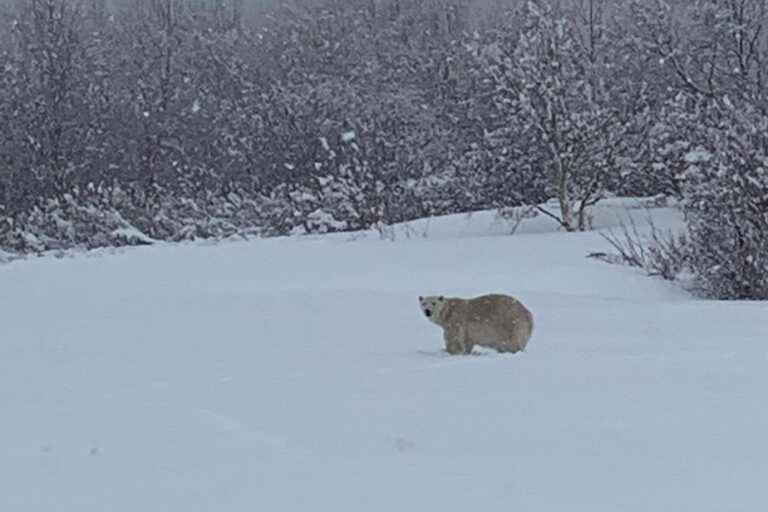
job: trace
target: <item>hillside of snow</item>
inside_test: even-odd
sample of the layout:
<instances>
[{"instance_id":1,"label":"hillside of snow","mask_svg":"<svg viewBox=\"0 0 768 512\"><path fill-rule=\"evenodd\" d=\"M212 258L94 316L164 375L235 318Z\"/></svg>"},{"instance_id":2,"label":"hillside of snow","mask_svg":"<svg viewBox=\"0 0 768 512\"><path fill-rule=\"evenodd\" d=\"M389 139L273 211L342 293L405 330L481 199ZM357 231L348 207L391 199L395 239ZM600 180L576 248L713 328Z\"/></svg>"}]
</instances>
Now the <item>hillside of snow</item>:
<instances>
[{"instance_id":1,"label":"hillside of snow","mask_svg":"<svg viewBox=\"0 0 768 512\"><path fill-rule=\"evenodd\" d=\"M386 241L376 232L207 244L166 245L14 261L0 265L0 510L17 512L368 511L419 510L462 511L761 511L765 506L768 475L768 303L702 301L665 282L585 257L588 252L611 250L598 232L565 234L541 216L523 222L512 237L509 225L488 212L419 221L394 228ZM525 353L507 356L485 351L451 358L442 352L441 331L419 313L418 294L469 296L490 292L510 293L523 301L536 316L536 329ZM616 199L595 210L595 228L614 226L627 205ZM679 221L674 210L658 209L653 212L660 227L675 227ZM645 210L632 210L641 221Z\"/></svg>"}]
</instances>

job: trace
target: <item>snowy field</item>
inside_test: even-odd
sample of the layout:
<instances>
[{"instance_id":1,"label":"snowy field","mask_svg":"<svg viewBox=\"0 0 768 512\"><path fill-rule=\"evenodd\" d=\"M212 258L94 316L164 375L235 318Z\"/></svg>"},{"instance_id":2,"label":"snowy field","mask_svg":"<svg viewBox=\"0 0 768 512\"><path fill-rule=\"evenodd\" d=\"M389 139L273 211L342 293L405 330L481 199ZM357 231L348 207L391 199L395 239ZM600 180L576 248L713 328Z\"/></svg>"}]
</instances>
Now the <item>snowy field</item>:
<instances>
[{"instance_id":1,"label":"snowy field","mask_svg":"<svg viewBox=\"0 0 768 512\"><path fill-rule=\"evenodd\" d=\"M587 252L609 249L598 233L558 234L544 217L525 222L514 236L489 213L421 221L396 230L395 242L378 240L378 235L341 235L213 244L168 245L0 263L0 510L12 512L377 511L762 511L768 504L768 304L697 301L671 285L630 269L585 258ZM536 330L525 354L503 356L485 351L461 358L443 355L440 330L420 315L418 294L471 295L500 291L518 296L536 315ZM609 227L624 210L615 200L595 214L596 227ZM673 211L656 210L659 225L675 225Z\"/></svg>"}]
</instances>

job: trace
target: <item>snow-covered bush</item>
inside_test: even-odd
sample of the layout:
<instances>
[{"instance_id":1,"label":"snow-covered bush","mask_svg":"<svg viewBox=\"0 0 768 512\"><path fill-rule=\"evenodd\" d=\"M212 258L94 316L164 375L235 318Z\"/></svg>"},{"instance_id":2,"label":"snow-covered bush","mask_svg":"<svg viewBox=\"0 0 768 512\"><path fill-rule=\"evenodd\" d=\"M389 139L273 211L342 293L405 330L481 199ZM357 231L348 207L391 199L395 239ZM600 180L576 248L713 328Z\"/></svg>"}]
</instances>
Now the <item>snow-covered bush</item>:
<instances>
[{"instance_id":1,"label":"snow-covered bush","mask_svg":"<svg viewBox=\"0 0 768 512\"><path fill-rule=\"evenodd\" d=\"M33 253L61 249L150 244L156 241L176 241L211 238L221 239L237 235L279 234L267 231L262 227L269 224L270 203L268 199L250 196L232 184L225 190L208 190L195 194L190 191L188 195L175 195L158 188L150 195L140 188L128 188L114 185L75 189L61 197L46 200L27 211L11 216L0 217L0 248L18 253Z\"/></svg>"},{"instance_id":2,"label":"snow-covered bush","mask_svg":"<svg viewBox=\"0 0 768 512\"><path fill-rule=\"evenodd\" d=\"M35 206L28 211L6 219L7 229L0 232L0 244L4 248L21 253L36 252L59 249L131 245L152 243L152 240L129 222L110 203L104 190L89 190L84 192L76 189L58 198L48 199Z\"/></svg>"},{"instance_id":3,"label":"snow-covered bush","mask_svg":"<svg viewBox=\"0 0 768 512\"><path fill-rule=\"evenodd\" d=\"M650 238L641 236L635 228L623 230L622 235L609 235L609 240L625 262L666 278L675 279L682 274L691 278L694 290L705 297L720 299L768 299L768 115L745 101L733 102L726 97L714 98L696 94L680 94L670 105L667 120L669 128L663 151L667 169L675 169L675 179L678 183L687 230L683 236L653 230Z\"/></svg>"},{"instance_id":4,"label":"snow-covered bush","mask_svg":"<svg viewBox=\"0 0 768 512\"><path fill-rule=\"evenodd\" d=\"M699 288L706 296L724 299L768 299L768 116L747 105L736 106L726 101L720 104L712 106L720 120L717 124L702 127L705 146L695 147L685 155L687 166L683 181L684 209L688 224L690 244L690 264Z\"/></svg>"}]
</instances>

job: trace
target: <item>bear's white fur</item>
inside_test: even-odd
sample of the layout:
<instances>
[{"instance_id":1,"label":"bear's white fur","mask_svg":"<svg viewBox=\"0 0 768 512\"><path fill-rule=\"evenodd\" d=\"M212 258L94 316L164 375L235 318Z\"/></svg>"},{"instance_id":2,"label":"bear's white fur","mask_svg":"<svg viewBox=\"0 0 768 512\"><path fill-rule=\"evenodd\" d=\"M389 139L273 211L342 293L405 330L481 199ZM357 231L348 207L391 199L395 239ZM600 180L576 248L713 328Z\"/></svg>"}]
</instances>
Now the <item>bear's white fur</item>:
<instances>
[{"instance_id":1,"label":"bear's white fur","mask_svg":"<svg viewBox=\"0 0 768 512\"><path fill-rule=\"evenodd\" d=\"M449 298L438 296L419 297L421 309L428 319L443 328L446 351L452 354L469 354L475 345L493 348L500 352L517 352L525 349L533 330L533 315L518 299L502 294L489 294L469 299Z\"/></svg>"}]
</instances>

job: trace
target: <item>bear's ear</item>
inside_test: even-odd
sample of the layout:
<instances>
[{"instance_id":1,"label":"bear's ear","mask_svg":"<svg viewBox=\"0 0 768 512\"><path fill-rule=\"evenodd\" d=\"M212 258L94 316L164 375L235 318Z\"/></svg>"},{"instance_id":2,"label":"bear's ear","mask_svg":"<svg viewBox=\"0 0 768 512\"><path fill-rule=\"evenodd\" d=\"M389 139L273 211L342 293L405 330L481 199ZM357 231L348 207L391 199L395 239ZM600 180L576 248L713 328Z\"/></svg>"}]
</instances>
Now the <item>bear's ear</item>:
<instances>
[{"instance_id":1,"label":"bear's ear","mask_svg":"<svg viewBox=\"0 0 768 512\"><path fill-rule=\"evenodd\" d=\"M419 298L419 301L423 301L423 297L421 296L417 297Z\"/></svg>"}]
</instances>

